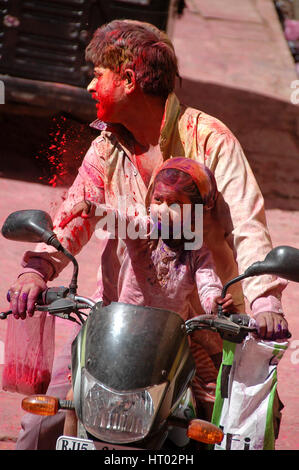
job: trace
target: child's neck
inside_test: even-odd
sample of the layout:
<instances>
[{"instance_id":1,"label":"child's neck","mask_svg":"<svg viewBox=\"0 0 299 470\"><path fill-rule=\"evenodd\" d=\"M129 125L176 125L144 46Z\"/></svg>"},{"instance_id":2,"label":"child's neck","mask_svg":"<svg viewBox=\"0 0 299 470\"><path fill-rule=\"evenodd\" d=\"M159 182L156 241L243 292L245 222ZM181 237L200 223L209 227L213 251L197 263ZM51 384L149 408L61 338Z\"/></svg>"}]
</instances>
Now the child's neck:
<instances>
[{"instance_id":1,"label":"child's neck","mask_svg":"<svg viewBox=\"0 0 299 470\"><path fill-rule=\"evenodd\" d=\"M180 251L184 249L184 241L180 239L167 239L165 240L161 238L161 239L166 246L172 250L176 251Z\"/></svg>"}]
</instances>

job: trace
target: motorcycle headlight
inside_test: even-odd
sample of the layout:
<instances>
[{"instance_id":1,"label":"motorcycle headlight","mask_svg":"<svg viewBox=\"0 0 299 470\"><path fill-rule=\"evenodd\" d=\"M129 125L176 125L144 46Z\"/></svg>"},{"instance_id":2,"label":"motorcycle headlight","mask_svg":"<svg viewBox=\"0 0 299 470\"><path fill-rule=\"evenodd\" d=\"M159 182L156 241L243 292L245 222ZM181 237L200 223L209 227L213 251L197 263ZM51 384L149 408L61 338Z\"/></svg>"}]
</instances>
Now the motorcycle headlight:
<instances>
[{"instance_id":1,"label":"motorcycle headlight","mask_svg":"<svg viewBox=\"0 0 299 470\"><path fill-rule=\"evenodd\" d=\"M150 387L146 389L123 392L118 392L105 386L97 380L83 367L82 374L82 396L83 394L82 419L83 423L87 431L94 436L107 442L114 443L128 443L137 441L143 439L149 432L164 394L167 383L162 384Z\"/></svg>"}]
</instances>

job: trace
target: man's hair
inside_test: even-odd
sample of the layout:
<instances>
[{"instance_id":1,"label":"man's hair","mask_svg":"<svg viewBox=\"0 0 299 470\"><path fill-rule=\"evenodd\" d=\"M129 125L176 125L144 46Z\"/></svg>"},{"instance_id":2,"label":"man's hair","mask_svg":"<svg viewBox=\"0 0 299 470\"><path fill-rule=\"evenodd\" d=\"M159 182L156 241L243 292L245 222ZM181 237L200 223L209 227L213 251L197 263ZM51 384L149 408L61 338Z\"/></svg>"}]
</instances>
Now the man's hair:
<instances>
[{"instance_id":1,"label":"man's hair","mask_svg":"<svg viewBox=\"0 0 299 470\"><path fill-rule=\"evenodd\" d=\"M115 20L102 26L96 30L92 39L86 49L86 60L93 63L95 67L100 66L107 68L123 76L127 68L134 70L137 83L144 93L151 95L167 98L168 94L174 90L176 76L179 76L177 58L171 41L165 33L149 23L133 20Z\"/></svg>"}]
</instances>

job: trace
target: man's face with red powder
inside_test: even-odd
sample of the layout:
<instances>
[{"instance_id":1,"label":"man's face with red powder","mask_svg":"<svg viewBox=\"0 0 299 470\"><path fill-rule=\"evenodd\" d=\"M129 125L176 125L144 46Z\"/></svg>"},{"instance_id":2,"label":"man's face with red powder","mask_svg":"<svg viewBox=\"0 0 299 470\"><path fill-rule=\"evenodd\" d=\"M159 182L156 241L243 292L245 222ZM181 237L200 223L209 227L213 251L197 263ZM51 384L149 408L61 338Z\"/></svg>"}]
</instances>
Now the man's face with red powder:
<instances>
[{"instance_id":1,"label":"man's face with red powder","mask_svg":"<svg viewBox=\"0 0 299 470\"><path fill-rule=\"evenodd\" d=\"M95 67L94 72L94 77L87 89L92 94L92 98L96 100L97 116L101 121L113 123L120 122L120 115L121 105L125 97L123 85L125 85L119 74L116 73L107 68L101 67Z\"/></svg>"}]
</instances>

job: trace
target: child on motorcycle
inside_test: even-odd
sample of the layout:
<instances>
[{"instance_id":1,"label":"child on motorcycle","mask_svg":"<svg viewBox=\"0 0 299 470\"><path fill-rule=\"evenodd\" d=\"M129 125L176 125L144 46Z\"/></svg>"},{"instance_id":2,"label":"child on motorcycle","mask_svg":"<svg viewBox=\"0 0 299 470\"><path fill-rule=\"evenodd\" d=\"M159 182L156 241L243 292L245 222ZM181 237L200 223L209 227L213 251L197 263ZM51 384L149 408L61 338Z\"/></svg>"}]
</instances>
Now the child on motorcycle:
<instances>
[{"instance_id":1,"label":"child on motorcycle","mask_svg":"<svg viewBox=\"0 0 299 470\"><path fill-rule=\"evenodd\" d=\"M103 221L103 216L96 215L104 208L106 216L116 215L118 229L125 219L127 228L132 222L135 228L142 226L147 234L140 239L125 237L126 251L124 261L121 267L118 284L119 302L163 308L178 312L184 321L200 313L191 310L190 303L191 296L197 294L204 312L208 314L217 314L217 305L221 304L224 311L233 306L232 295L228 294L224 299L221 298L222 284L216 273L211 253L206 246L201 244L202 236L202 217L196 217L196 209L203 206L203 211L211 210L217 197L217 190L214 177L208 169L196 161L180 157L167 160L157 171L147 194L146 204L150 210L150 215L140 215L128 216L105 206L97 207L88 201L83 201L74 208L71 218L80 215L84 217L97 217ZM191 339L191 347L197 367L197 372L193 382L193 387L197 401L205 411L205 417L210 419L215 393L215 383L218 372L217 363L221 357L222 346L218 334L210 331L197 331ZM70 218L61 221L60 227L64 227ZM167 227L163 226L163 221L167 221ZM190 239L193 234L193 245Z\"/></svg>"}]
</instances>

